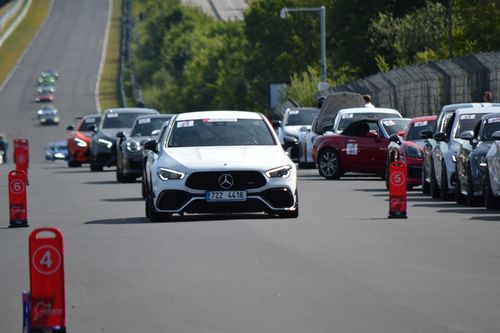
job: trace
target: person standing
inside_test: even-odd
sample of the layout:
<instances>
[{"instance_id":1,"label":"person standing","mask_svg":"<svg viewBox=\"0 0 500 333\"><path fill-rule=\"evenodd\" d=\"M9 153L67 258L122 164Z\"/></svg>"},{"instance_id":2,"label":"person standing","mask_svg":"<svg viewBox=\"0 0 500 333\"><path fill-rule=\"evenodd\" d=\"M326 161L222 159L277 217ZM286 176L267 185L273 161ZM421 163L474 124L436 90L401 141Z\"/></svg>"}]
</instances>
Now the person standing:
<instances>
[{"instance_id":1,"label":"person standing","mask_svg":"<svg viewBox=\"0 0 500 333\"><path fill-rule=\"evenodd\" d=\"M483 101L487 103L489 103L493 102L493 95L491 91L485 91L483 97Z\"/></svg>"},{"instance_id":2,"label":"person standing","mask_svg":"<svg viewBox=\"0 0 500 333\"><path fill-rule=\"evenodd\" d=\"M371 102L371 96L367 94L366 94L362 96L365 102L365 107L373 108L375 107Z\"/></svg>"}]
</instances>

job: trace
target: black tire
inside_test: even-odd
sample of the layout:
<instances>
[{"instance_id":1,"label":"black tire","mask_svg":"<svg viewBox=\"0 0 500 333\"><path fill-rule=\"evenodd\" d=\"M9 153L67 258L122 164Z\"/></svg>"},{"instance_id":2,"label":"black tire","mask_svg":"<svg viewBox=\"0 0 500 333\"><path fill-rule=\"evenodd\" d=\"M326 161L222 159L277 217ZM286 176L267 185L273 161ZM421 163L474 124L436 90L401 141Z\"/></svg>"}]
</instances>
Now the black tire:
<instances>
[{"instance_id":1,"label":"black tire","mask_svg":"<svg viewBox=\"0 0 500 333\"><path fill-rule=\"evenodd\" d=\"M149 193L146 197L145 204L145 212L146 216L151 222L155 222L168 221L169 217L173 214L167 213L161 213L156 211L153 204L152 193L151 189L149 189Z\"/></svg>"},{"instance_id":2,"label":"black tire","mask_svg":"<svg viewBox=\"0 0 500 333\"><path fill-rule=\"evenodd\" d=\"M68 160L68 167L72 168L75 167L81 167L82 163L81 165L81 162L74 161L70 160Z\"/></svg>"},{"instance_id":3,"label":"black tire","mask_svg":"<svg viewBox=\"0 0 500 333\"><path fill-rule=\"evenodd\" d=\"M318 159L318 166L319 174L325 178L331 180L335 179L339 179L343 174L341 162L339 157L337 153L334 149L326 149L320 152Z\"/></svg>"},{"instance_id":4,"label":"black tire","mask_svg":"<svg viewBox=\"0 0 500 333\"><path fill-rule=\"evenodd\" d=\"M422 172L422 193L425 194L429 194L430 192L430 187L429 183L426 182L426 176L425 169L425 165L423 165Z\"/></svg>"},{"instance_id":5,"label":"black tire","mask_svg":"<svg viewBox=\"0 0 500 333\"><path fill-rule=\"evenodd\" d=\"M125 179L122 172L121 167L120 169L117 165L116 172L116 180L119 182L125 182Z\"/></svg>"},{"instance_id":6,"label":"black tire","mask_svg":"<svg viewBox=\"0 0 500 333\"><path fill-rule=\"evenodd\" d=\"M487 209L499 209L500 207L500 198L498 198L493 194L489 177L489 173L486 169L485 175L483 179L483 193L484 205L485 205Z\"/></svg>"},{"instance_id":7,"label":"black tire","mask_svg":"<svg viewBox=\"0 0 500 333\"><path fill-rule=\"evenodd\" d=\"M98 172L103 171L103 166L101 165L95 164L91 162L90 164L90 168L91 172Z\"/></svg>"},{"instance_id":8,"label":"black tire","mask_svg":"<svg viewBox=\"0 0 500 333\"><path fill-rule=\"evenodd\" d=\"M467 165L467 192L466 201L468 205L473 206L477 206L481 205L481 202L482 198L474 195L473 180L470 165Z\"/></svg>"},{"instance_id":9,"label":"black tire","mask_svg":"<svg viewBox=\"0 0 500 333\"><path fill-rule=\"evenodd\" d=\"M435 171L433 166L431 169L431 176L430 189L430 193L433 199L438 199L440 196L440 190L437 184L437 182L435 176Z\"/></svg>"},{"instance_id":10,"label":"black tire","mask_svg":"<svg viewBox=\"0 0 500 333\"><path fill-rule=\"evenodd\" d=\"M441 199L445 201L450 200L449 190L448 183L447 172L445 163L443 162L442 168L441 171Z\"/></svg>"},{"instance_id":11,"label":"black tire","mask_svg":"<svg viewBox=\"0 0 500 333\"><path fill-rule=\"evenodd\" d=\"M466 200L464 196L461 192L461 184L460 180L458 176L458 172L456 172L457 177L455 187L455 200L457 204L465 204L466 202Z\"/></svg>"}]
</instances>

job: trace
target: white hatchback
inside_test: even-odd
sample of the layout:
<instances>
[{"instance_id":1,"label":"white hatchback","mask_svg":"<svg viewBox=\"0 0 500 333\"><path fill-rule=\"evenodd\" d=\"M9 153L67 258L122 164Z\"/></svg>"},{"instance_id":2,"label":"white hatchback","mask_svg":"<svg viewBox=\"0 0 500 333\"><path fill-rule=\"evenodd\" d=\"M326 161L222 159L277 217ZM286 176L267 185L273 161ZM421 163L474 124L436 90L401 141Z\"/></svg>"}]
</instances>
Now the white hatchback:
<instances>
[{"instance_id":1,"label":"white hatchback","mask_svg":"<svg viewBox=\"0 0 500 333\"><path fill-rule=\"evenodd\" d=\"M158 157L149 170L149 181L146 199L146 215L151 220L166 220L174 213L235 213L264 212L286 218L298 218L298 195L295 165L285 152L268 120L260 113L241 111L200 111L178 114L172 118L166 133L159 142L151 141L145 143L144 147L158 153Z\"/></svg>"}]
</instances>

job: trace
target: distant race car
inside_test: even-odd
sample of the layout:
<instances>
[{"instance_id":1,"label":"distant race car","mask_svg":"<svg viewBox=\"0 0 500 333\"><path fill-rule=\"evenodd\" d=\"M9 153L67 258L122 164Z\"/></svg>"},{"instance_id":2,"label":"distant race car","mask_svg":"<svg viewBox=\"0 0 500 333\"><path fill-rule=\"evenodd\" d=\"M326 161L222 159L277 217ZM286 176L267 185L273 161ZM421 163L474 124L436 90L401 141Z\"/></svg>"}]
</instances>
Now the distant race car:
<instances>
[{"instance_id":1,"label":"distant race car","mask_svg":"<svg viewBox=\"0 0 500 333\"><path fill-rule=\"evenodd\" d=\"M37 115L40 125L58 125L60 120L57 109L49 105L50 106L45 106L37 111Z\"/></svg>"},{"instance_id":2,"label":"distant race car","mask_svg":"<svg viewBox=\"0 0 500 333\"><path fill-rule=\"evenodd\" d=\"M160 115L147 115L137 117L129 134L122 132L117 133L118 140L116 145L117 151L117 158L116 179L120 182L135 181L137 178L142 176L143 160L143 153L142 144L150 139L153 135L157 134L165 122L168 122L173 115L168 115L162 114Z\"/></svg>"},{"instance_id":3,"label":"distant race car","mask_svg":"<svg viewBox=\"0 0 500 333\"><path fill-rule=\"evenodd\" d=\"M49 142L45 150L45 159L48 160L52 161L59 160L67 160L68 158L68 149L66 141L57 141L55 142Z\"/></svg>"},{"instance_id":4,"label":"distant race car","mask_svg":"<svg viewBox=\"0 0 500 333\"><path fill-rule=\"evenodd\" d=\"M89 157L90 145L94 132L90 128L92 125L99 126L101 119L101 114L92 114L82 117L76 126L71 125L66 128L68 131L67 141L69 154L68 163L68 167L79 167L83 163L89 163L90 159Z\"/></svg>"},{"instance_id":5,"label":"distant race car","mask_svg":"<svg viewBox=\"0 0 500 333\"><path fill-rule=\"evenodd\" d=\"M412 119L405 130L402 138L396 134L389 137L390 142L387 153L387 164L388 164L397 160L404 161L407 167L407 185L408 189L412 189L415 186L422 184L423 147L425 140L420 136L420 132L427 130L431 130L437 116L424 116ZM388 178L386 175L386 184L388 187Z\"/></svg>"},{"instance_id":6,"label":"distant race car","mask_svg":"<svg viewBox=\"0 0 500 333\"><path fill-rule=\"evenodd\" d=\"M45 89L41 91L40 92L39 90L35 96L35 101L38 102L50 102L54 101L55 97L54 93L49 90Z\"/></svg>"},{"instance_id":7,"label":"distant race car","mask_svg":"<svg viewBox=\"0 0 500 333\"><path fill-rule=\"evenodd\" d=\"M318 166L318 170L320 175L327 179L338 179L347 172L375 174L384 179L386 174L387 148L389 144L389 137L405 129L410 119L404 118L386 118L381 120L368 118L353 122L349 125L339 134L327 134L317 137L314 142L313 149L313 158Z\"/></svg>"},{"instance_id":8,"label":"distant race car","mask_svg":"<svg viewBox=\"0 0 500 333\"><path fill-rule=\"evenodd\" d=\"M51 69L50 69L40 72L42 73L38 76L37 81L38 84L43 84L45 83L54 85L53 84L58 80L59 76L59 72L55 70Z\"/></svg>"},{"instance_id":9,"label":"distant race car","mask_svg":"<svg viewBox=\"0 0 500 333\"><path fill-rule=\"evenodd\" d=\"M44 91L48 91L52 93L55 93L55 86L52 84L47 83L43 83L37 86L37 92L39 93Z\"/></svg>"}]
</instances>

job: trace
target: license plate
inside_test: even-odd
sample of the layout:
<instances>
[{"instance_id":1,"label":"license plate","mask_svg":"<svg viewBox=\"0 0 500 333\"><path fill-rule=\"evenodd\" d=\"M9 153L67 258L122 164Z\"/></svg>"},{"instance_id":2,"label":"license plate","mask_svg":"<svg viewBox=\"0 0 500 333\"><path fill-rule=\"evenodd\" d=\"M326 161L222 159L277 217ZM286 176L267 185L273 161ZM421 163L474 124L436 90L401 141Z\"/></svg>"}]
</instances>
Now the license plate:
<instances>
[{"instance_id":1,"label":"license plate","mask_svg":"<svg viewBox=\"0 0 500 333\"><path fill-rule=\"evenodd\" d=\"M246 191L210 191L205 193L206 201L211 202L220 202L241 201L246 201Z\"/></svg>"}]
</instances>

